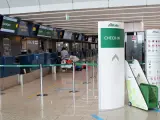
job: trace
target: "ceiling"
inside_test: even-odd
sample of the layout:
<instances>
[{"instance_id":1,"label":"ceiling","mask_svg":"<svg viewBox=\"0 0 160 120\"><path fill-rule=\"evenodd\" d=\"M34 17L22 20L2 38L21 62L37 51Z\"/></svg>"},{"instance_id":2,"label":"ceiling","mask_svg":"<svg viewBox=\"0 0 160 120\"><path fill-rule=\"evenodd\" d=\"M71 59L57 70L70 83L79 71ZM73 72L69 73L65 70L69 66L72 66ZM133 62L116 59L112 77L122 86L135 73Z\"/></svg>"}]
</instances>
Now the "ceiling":
<instances>
[{"instance_id":1,"label":"ceiling","mask_svg":"<svg viewBox=\"0 0 160 120\"><path fill-rule=\"evenodd\" d=\"M158 6L147 6L131 7L115 8L111 8L91 9L75 10L67 11L41 12L37 13L21 14L13 14L10 16L19 17L23 19L23 20L32 21L36 23L41 23L45 25L49 25L58 28L60 28L72 30L79 32L91 34L97 34L98 21L111 21L130 22L137 22L143 21L145 30L146 29L151 28L160 28L160 5ZM66 13L69 17L69 20L66 20Z\"/></svg>"}]
</instances>

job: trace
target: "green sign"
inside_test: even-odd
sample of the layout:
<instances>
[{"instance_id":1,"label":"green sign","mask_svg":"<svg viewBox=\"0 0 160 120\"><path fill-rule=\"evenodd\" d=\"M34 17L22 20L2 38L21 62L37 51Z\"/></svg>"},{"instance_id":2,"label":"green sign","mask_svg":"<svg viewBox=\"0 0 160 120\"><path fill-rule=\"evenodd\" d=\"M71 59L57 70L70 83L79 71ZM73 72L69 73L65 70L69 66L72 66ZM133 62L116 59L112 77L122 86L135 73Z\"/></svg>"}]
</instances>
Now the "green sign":
<instances>
[{"instance_id":1,"label":"green sign","mask_svg":"<svg viewBox=\"0 0 160 120\"><path fill-rule=\"evenodd\" d=\"M124 46L124 29L114 28L101 28L101 48L123 48Z\"/></svg>"},{"instance_id":2,"label":"green sign","mask_svg":"<svg viewBox=\"0 0 160 120\"><path fill-rule=\"evenodd\" d=\"M15 33L16 30L18 26L17 22L19 21L15 18L8 17L4 16L3 19L1 30L2 31L4 32Z\"/></svg>"},{"instance_id":3,"label":"green sign","mask_svg":"<svg viewBox=\"0 0 160 120\"><path fill-rule=\"evenodd\" d=\"M53 28L45 26L40 26L39 29L37 36L44 37L46 37L51 38L51 37L53 33Z\"/></svg>"},{"instance_id":4,"label":"green sign","mask_svg":"<svg viewBox=\"0 0 160 120\"><path fill-rule=\"evenodd\" d=\"M47 27L45 36L48 37L50 37L51 39L53 32L53 28Z\"/></svg>"}]
</instances>

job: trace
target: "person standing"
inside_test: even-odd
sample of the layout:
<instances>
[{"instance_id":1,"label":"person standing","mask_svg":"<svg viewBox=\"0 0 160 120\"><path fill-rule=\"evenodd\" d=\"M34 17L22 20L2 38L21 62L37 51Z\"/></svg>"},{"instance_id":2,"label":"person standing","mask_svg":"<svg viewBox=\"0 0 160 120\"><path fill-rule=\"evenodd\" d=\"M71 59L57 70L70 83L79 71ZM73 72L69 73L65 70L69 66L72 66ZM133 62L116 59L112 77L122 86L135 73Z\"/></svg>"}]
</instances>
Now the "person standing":
<instances>
[{"instance_id":1,"label":"person standing","mask_svg":"<svg viewBox=\"0 0 160 120\"><path fill-rule=\"evenodd\" d=\"M69 58L69 54L66 48L64 47L63 46L61 53L61 58L62 60L68 58Z\"/></svg>"}]
</instances>

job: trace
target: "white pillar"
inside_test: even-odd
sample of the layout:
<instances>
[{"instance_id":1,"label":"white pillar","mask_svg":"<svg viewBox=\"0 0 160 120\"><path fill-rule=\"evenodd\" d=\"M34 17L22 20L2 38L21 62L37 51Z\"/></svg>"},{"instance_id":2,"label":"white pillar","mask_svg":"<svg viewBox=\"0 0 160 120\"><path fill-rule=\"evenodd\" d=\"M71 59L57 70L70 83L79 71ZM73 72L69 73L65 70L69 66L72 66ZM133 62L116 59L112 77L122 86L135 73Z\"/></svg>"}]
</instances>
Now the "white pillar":
<instances>
[{"instance_id":1,"label":"white pillar","mask_svg":"<svg viewBox=\"0 0 160 120\"><path fill-rule=\"evenodd\" d=\"M98 38L99 42L98 47L99 52L98 53L98 72L99 82L98 86L99 94L99 111L109 110L119 108L124 106L124 97L125 99L124 92L125 83L124 72L124 23L114 22L105 21L101 22L98 22Z\"/></svg>"}]
</instances>

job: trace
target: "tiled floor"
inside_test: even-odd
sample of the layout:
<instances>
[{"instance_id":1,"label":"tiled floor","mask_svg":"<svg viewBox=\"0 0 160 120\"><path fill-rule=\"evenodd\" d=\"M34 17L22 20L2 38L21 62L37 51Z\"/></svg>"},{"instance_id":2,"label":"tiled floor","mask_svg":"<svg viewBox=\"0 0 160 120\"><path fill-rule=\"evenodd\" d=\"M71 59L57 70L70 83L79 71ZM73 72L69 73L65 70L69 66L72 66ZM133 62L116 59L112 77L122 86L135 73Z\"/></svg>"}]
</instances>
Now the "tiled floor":
<instances>
[{"instance_id":1,"label":"tiled floor","mask_svg":"<svg viewBox=\"0 0 160 120\"><path fill-rule=\"evenodd\" d=\"M70 90L72 90L72 73L65 73L57 74L56 80L54 75L48 75L43 78L43 91L49 95L45 97L39 97L35 96L40 92L40 80L36 80L30 83L24 84L24 87L18 86L4 91L5 94L1 96L0 113L0 120L97 120L90 115L94 115L93 114L98 116L103 119L98 119L101 120L133 120L160 120L160 113L152 111L148 112L135 108L126 106L123 108L111 111L102 112L98 112L98 102L97 95L98 97L97 84L97 80L95 80L95 87L93 91L93 85L92 78L90 78L90 84L83 84L85 81L85 71L80 72L76 72L76 89L80 92L74 93L69 93ZM90 75L91 77L91 72Z\"/></svg>"}]
</instances>

